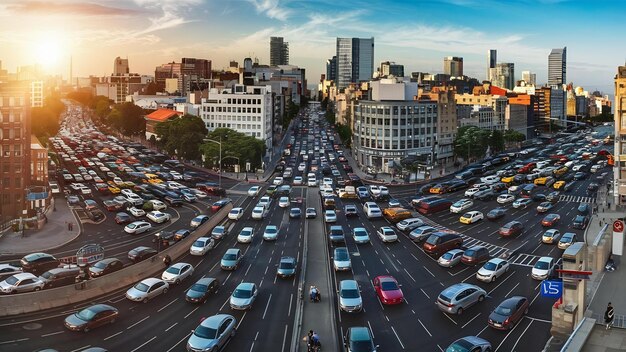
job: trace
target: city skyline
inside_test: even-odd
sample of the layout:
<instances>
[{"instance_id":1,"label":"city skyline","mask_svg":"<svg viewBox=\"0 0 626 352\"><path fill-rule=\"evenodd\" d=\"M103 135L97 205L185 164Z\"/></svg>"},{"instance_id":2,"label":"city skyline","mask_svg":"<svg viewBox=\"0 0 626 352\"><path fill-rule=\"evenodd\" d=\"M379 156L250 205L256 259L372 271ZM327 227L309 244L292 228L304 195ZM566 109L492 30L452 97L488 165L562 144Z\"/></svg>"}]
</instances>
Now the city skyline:
<instances>
[{"instance_id":1,"label":"city skyline","mask_svg":"<svg viewBox=\"0 0 626 352\"><path fill-rule=\"evenodd\" d=\"M615 66L622 62L621 56L611 46L610 38L604 39L601 33L608 33L618 20L617 13L611 4L598 5L560 0L526 0L511 4L502 4L495 1L446 0L424 3L350 0L340 4L328 1L307 2L301 1L257 0L242 1L162 0L109 1L98 4L87 1L58 0L48 3L36 1L8 1L0 5L0 16L4 18L0 41L4 49L1 59L4 67L13 72L19 66L40 62L47 73L61 74L68 79L71 55L74 76L111 75L114 57L128 58L131 72L153 75L155 66L185 57L207 58L213 61L215 70L226 67L231 59L242 63L244 57L258 57L261 63L269 64L269 44L271 36L280 36L290 43L290 63L306 68L311 85L325 70L325 61L334 55L336 37L374 37L376 41L375 65L388 60L403 64L407 75L414 71L437 73L443 71L441 63L444 56L464 57L464 74L485 80L485 58L488 49L498 49L498 62L513 62L518 72L529 70L537 73L537 84L547 83L548 56L552 48L568 47L568 81L590 90L600 90L609 94ZM592 17L602 18L588 31L570 29L573 23L590 23ZM416 20L416 13L429 13ZM377 8L383 8L386 12L381 15ZM17 32L12 28L28 28Z\"/></svg>"}]
</instances>

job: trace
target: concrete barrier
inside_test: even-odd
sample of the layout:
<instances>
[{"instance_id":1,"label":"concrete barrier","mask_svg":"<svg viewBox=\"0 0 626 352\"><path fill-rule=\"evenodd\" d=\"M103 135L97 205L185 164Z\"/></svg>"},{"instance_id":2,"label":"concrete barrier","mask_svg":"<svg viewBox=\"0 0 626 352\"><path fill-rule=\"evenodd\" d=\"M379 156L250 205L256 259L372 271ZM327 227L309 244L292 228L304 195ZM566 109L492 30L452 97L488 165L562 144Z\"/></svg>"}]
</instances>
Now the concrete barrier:
<instances>
[{"instance_id":1,"label":"concrete barrier","mask_svg":"<svg viewBox=\"0 0 626 352\"><path fill-rule=\"evenodd\" d=\"M12 295L6 295L0 296L0 316L9 316L38 311L63 306L94 299L101 296L132 285L145 278L154 276L164 270L162 259L165 255L169 255L173 262L184 254L188 252L192 243L198 238L209 234L213 227L218 225L227 215L232 208L232 204L228 204L186 238L160 252L156 256L102 277L85 281L72 285L35 292Z\"/></svg>"}]
</instances>

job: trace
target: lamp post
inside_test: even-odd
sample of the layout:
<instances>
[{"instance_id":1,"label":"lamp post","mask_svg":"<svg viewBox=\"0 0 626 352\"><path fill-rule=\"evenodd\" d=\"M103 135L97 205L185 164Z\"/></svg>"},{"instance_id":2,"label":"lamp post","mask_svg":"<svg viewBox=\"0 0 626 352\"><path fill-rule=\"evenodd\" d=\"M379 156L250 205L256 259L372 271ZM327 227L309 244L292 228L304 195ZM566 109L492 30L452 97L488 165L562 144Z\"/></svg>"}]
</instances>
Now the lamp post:
<instances>
[{"instance_id":1,"label":"lamp post","mask_svg":"<svg viewBox=\"0 0 626 352\"><path fill-rule=\"evenodd\" d=\"M218 183L218 187L221 188L222 167L221 165L222 157L222 138L220 134L219 141L207 138L204 139L204 141L212 142L218 144L219 146L219 166Z\"/></svg>"}]
</instances>

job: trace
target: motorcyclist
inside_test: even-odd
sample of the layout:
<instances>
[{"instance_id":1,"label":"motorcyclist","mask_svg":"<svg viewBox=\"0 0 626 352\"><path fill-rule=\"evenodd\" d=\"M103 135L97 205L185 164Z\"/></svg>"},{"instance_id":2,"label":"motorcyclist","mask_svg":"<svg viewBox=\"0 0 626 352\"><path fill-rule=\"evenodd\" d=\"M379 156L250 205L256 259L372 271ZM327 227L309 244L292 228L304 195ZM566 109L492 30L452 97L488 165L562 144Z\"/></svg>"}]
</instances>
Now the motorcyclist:
<instances>
[{"instance_id":1,"label":"motorcyclist","mask_svg":"<svg viewBox=\"0 0 626 352\"><path fill-rule=\"evenodd\" d=\"M319 335L315 332L312 330L310 330L307 336L307 342L308 350L311 351L319 351L319 348L321 348L321 344L320 342Z\"/></svg>"},{"instance_id":2,"label":"motorcyclist","mask_svg":"<svg viewBox=\"0 0 626 352\"><path fill-rule=\"evenodd\" d=\"M319 290L316 286L312 285L310 288L310 297L311 301L315 302L320 300L320 294Z\"/></svg>"}]
</instances>

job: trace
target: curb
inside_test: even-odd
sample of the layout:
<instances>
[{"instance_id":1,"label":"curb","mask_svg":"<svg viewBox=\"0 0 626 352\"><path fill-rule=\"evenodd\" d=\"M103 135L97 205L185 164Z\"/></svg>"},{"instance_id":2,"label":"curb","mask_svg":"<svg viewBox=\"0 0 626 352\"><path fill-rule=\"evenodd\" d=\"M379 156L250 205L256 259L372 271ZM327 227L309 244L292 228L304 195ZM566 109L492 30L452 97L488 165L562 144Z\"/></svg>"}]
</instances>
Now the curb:
<instances>
[{"instance_id":1,"label":"curb","mask_svg":"<svg viewBox=\"0 0 626 352\"><path fill-rule=\"evenodd\" d=\"M302 323L304 303L304 291L306 279L306 273L308 249L308 230L309 226L307 222L304 228L303 249L303 254L301 270L298 285L297 308L294 317L294 325L292 337L291 351L296 352L300 343L300 336L302 328ZM305 209L306 209L308 201L308 196L305 204ZM305 216L305 221L307 220Z\"/></svg>"}]
</instances>

